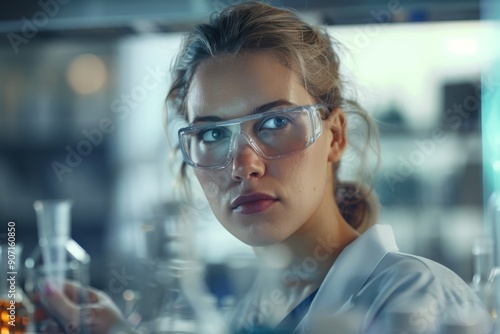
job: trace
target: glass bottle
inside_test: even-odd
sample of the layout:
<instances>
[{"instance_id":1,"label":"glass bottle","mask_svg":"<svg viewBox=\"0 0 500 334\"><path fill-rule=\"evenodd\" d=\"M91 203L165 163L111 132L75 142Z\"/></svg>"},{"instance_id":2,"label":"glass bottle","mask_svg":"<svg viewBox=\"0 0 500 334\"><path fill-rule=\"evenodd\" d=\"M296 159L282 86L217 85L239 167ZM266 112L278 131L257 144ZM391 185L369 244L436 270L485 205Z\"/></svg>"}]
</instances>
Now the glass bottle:
<instances>
[{"instance_id":1,"label":"glass bottle","mask_svg":"<svg viewBox=\"0 0 500 334\"><path fill-rule=\"evenodd\" d=\"M34 319L36 332L51 333L74 333L77 328L80 334L88 331L83 324L63 323L48 309L43 307L41 299L40 292L46 284L50 284L53 289L64 292L65 281L69 280L79 284L83 287L87 287L89 282L89 270L90 258L86 251L70 237L70 219L71 201L67 200L34 201L34 208L36 212L38 233L38 244L29 258L25 260L26 272L25 290L35 306L35 314ZM86 296L81 295L74 301L78 304L86 304Z\"/></svg>"},{"instance_id":2,"label":"glass bottle","mask_svg":"<svg viewBox=\"0 0 500 334\"><path fill-rule=\"evenodd\" d=\"M494 290L489 282L494 266L494 242L493 238L486 236L482 236L474 239L472 248L473 264L473 269L474 273L470 287L478 296L491 313L489 314L494 314L495 312Z\"/></svg>"},{"instance_id":3,"label":"glass bottle","mask_svg":"<svg viewBox=\"0 0 500 334\"><path fill-rule=\"evenodd\" d=\"M222 318L217 310L215 299L208 291L203 279L204 269L202 263L197 260L195 249L196 232L194 219L189 219L189 211L180 203L166 203L160 211L160 217L151 220L145 224L143 229L146 237L147 254L152 265L156 287L157 305L149 305L157 310L153 320L148 322L143 330L152 333L186 333L223 334L227 332Z\"/></svg>"},{"instance_id":4,"label":"glass bottle","mask_svg":"<svg viewBox=\"0 0 500 334\"><path fill-rule=\"evenodd\" d=\"M494 267L489 278L489 288L493 299L491 313L492 316L495 320L495 333L500 334L500 319L498 316L500 309L500 193L493 193L490 198L487 205L487 214L485 227L486 231L491 232L493 236L494 260Z\"/></svg>"},{"instance_id":5,"label":"glass bottle","mask_svg":"<svg viewBox=\"0 0 500 334\"><path fill-rule=\"evenodd\" d=\"M0 245L0 330L0 334L10 334L33 333L32 317L33 313L33 306L21 288L21 275L19 263L22 257L22 245L13 243L10 246L8 242Z\"/></svg>"}]
</instances>

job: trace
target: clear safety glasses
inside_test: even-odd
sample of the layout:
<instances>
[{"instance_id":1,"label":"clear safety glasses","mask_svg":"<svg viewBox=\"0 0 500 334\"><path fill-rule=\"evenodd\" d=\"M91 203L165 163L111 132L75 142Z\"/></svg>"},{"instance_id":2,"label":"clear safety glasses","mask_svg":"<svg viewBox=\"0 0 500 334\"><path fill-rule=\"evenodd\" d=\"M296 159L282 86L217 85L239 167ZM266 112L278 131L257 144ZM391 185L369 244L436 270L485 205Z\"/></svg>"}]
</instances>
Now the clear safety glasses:
<instances>
[{"instance_id":1,"label":"clear safety glasses","mask_svg":"<svg viewBox=\"0 0 500 334\"><path fill-rule=\"evenodd\" d=\"M268 159L273 159L302 150L310 146L321 135L322 129L321 115L319 111L323 109L326 111L326 106L321 104L306 106L300 106L278 111L270 111L225 121L221 121L205 124L189 126L179 130L178 134L180 146L185 162L190 166L203 169L220 169L225 167L231 162L238 147L237 143L239 138L246 140L251 147L262 157Z\"/></svg>"}]
</instances>

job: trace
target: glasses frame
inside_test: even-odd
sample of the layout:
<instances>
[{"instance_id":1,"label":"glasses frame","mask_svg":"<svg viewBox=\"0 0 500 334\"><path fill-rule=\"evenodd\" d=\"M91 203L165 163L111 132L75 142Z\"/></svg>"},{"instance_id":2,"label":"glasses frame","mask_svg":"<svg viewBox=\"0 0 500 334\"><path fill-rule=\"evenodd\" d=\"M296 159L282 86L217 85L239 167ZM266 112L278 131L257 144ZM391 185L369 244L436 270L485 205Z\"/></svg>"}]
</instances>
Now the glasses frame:
<instances>
[{"instance_id":1,"label":"glasses frame","mask_svg":"<svg viewBox=\"0 0 500 334\"><path fill-rule=\"evenodd\" d=\"M298 151L294 151L275 156L269 156L265 155L254 141L252 136L245 132L244 132L250 145L258 155L266 159L276 159L305 149L312 145L322 133L322 119L320 111L322 109L328 110L327 104L319 103L321 104L298 106L282 110L269 111L252 115L245 116L233 119L214 122L201 125L192 125L178 129L178 134L179 146L186 164L194 168L211 170L216 169L222 169L229 165L233 159L236 150L233 139L244 131L242 131L237 134L232 135L231 142L231 146L228 152L227 160L224 164L213 166L201 166L197 164L189 157L182 138L184 133L194 130L200 130L213 128L215 126L221 127L226 126L237 125L249 121L271 116L305 109L309 116L312 132L312 136L306 144L304 148Z\"/></svg>"}]
</instances>

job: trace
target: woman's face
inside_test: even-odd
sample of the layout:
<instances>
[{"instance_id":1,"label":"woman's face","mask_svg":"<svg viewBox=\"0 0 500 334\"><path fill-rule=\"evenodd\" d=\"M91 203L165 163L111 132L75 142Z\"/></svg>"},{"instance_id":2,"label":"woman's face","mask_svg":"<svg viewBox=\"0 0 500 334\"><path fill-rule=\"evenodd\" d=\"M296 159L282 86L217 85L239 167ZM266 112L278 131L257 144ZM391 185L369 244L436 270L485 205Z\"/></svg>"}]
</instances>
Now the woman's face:
<instances>
[{"instance_id":1,"label":"woman's face","mask_svg":"<svg viewBox=\"0 0 500 334\"><path fill-rule=\"evenodd\" d=\"M195 173L215 215L225 228L243 242L255 246L262 246L284 241L302 229L308 230L305 225L314 223L325 212L324 207L333 201L331 159L329 155L331 148L332 133L324 128L327 123L323 122L323 132L314 144L303 150L275 159L266 159L258 155L245 140L237 140L236 153L230 164L223 169L215 170L195 169ZM258 107L277 101L287 102L293 105L309 105L317 103L300 84L297 76L274 60L271 56L259 53L252 53L238 56L221 56L203 62L195 72L187 97L187 106L189 123L195 118L211 116L224 120L245 116ZM284 109L291 106L278 106L276 108Z\"/></svg>"}]
</instances>

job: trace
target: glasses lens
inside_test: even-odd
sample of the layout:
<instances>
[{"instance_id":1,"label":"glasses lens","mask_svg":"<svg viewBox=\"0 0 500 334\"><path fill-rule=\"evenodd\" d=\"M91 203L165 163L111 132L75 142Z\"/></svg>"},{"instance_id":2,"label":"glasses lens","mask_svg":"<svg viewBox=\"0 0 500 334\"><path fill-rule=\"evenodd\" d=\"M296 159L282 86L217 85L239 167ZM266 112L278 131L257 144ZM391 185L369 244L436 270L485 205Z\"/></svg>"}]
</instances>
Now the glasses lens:
<instances>
[{"instance_id":1,"label":"glasses lens","mask_svg":"<svg viewBox=\"0 0 500 334\"><path fill-rule=\"evenodd\" d=\"M272 158L299 151L306 148L312 133L311 128L311 124L308 113L304 108L289 112L280 112L262 119L255 131L254 141L266 157Z\"/></svg>"},{"instance_id":2,"label":"glasses lens","mask_svg":"<svg viewBox=\"0 0 500 334\"><path fill-rule=\"evenodd\" d=\"M181 135L182 144L187 155L194 164L200 167L214 167L224 165L229 157L231 137L232 137L232 132L228 127L218 126L213 126L211 127L206 127L196 128L183 132Z\"/></svg>"},{"instance_id":3,"label":"glasses lens","mask_svg":"<svg viewBox=\"0 0 500 334\"><path fill-rule=\"evenodd\" d=\"M231 154L234 138L240 131L252 138L252 145L257 146L253 148L266 158L274 158L304 149L312 143L311 139L313 136L312 121L311 117L318 117L315 112L311 114L306 107L289 110L264 113L240 123L236 122L230 125L216 124L206 126L194 127L190 129L181 131L180 137L182 147L186 155L196 167L218 167L225 166L231 158Z\"/></svg>"}]
</instances>

